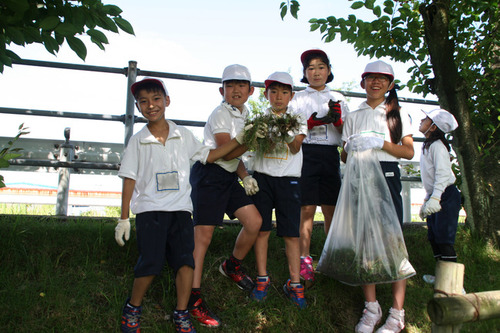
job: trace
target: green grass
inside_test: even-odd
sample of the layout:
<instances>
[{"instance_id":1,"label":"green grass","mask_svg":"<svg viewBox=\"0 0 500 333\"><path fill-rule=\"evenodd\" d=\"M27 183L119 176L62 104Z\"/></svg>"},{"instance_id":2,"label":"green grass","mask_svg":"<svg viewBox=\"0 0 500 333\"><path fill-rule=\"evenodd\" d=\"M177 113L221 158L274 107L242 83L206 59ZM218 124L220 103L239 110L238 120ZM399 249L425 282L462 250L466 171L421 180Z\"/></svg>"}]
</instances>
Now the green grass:
<instances>
[{"instance_id":1,"label":"green grass","mask_svg":"<svg viewBox=\"0 0 500 333\"><path fill-rule=\"evenodd\" d=\"M133 267L137 259L135 236L123 247L117 246L114 240L114 219L58 219L46 217L5 215L0 217L0 232L2 243L0 258L0 320L3 332L118 332L122 304L130 291L133 280ZM254 303L230 281L218 272L218 265L231 251L240 226L230 225L216 231L204 265L203 292L210 307L225 323L220 329L208 329L195 324L198 332L352 332L364 306L361 288L346 286L333 279L318 274L316 284L305 292L309 307L302 311L297 310L284 296L281 288L288 276L283 241L274 235L270 238L268 267L272 283L268 300L263 304ZM433 294L432 286L424 283L420 276L434 272L434 262L426 238L426 229L420 226L405 228L404 233L411 261L417 271L417 276L409 279L405 306L407 327L406 332L431 332L426 306ZM465 264L465 288L468 293L500 289L500 251L473 236L462 226L456 239L459 261ZM169 316L175 305L175 292L171 273L167 268L163 275L155 280L144 301L143 320L143 332L175 332ZM494 332L500 325L500 319L464 324L460 332ZM316 261L320 256L325 236L321 225L314 228L312 253ZM391 304L390 285L380 285L376 290L385 315ZM252 252L243 262L248 272L254 277L254 256Z\"/></svg>"}]
</instances>

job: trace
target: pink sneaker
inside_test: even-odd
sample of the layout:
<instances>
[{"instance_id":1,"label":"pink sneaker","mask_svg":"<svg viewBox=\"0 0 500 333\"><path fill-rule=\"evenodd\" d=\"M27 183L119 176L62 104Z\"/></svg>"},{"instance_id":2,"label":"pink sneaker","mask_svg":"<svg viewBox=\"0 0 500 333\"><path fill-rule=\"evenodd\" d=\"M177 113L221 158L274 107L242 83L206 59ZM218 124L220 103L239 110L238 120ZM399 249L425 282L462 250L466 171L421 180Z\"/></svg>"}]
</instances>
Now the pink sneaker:
<instances>
[{"instance_id":1,"label":"pink sneaker","mask_svg":"<svg viewBox=\"0 0 500 333\"><path fill-rule=\"evenodd\" d=\"M313 264L312 266L313 262L311 255L306 257L301 257L300 270L300 278L306 281L314 282L315 278L314 275Z\"/></svg>"}]
</instances>

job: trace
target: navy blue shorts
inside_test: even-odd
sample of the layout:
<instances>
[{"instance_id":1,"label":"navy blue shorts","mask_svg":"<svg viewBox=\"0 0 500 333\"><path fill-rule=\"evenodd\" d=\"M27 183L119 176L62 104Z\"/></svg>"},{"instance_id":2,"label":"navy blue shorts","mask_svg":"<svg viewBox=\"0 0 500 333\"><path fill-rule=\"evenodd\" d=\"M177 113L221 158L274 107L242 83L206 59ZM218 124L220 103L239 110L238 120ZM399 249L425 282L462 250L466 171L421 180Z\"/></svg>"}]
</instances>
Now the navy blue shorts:
<instances>
[{"instance_id":1,"label":"navy blue shorts","mask_svg":"<svg viewBox=\"0 0 500 333\"><path fill-rule=\"evenodd\" d=\"M442 244L453 245L455 242L455 238L457 229L459 213L461 206L461 195L455 185L451 185L446 188L441 197L441 210L427 217L428 235L428 240L437 244Z\"/></svg>"},{"instance_id":2,"label":"navy blue shorts","mask_svg":"<svg viewBox=\"0 0 500 333\"><path fill-rule=\"evenodd\" d=\"M194 251L194 231L190 213L185 211L166 212L160 211L137 213L136 220L137 246L138 246L139 258L134 269L134 274L136 278L146 276L155 275L159 275L164 267L166 260L172 269L176 272L183 266L188 266L194 268L193 249Z\"/></svg>"},{"instance_id":3,"label":"navy blue shorts","mask_svg":"<svg viewBox=\"0 0 500 333\"><path fill-rule=\"evenodd\" d=\"M401 192L402 192L401 176L398 162L385 162L381 161L380 164L390 191L391 195L396 211L400 225L403 226L403 205Z\"/></svg>"},{"instance_id":4,"label":"navy blue shorts","mask_svg":"<svg viewBox=\"0 0 500 333\"><path fill-rule=\"evenodd\" d=\"M230 219L235 219L234 212L242 207L253 204L252 200L247 196L243 187L239 182L236 173L231 173L216 164L203 164L197 161L193 166L191 172L190 180L192 188L191 197L193 204L193 221L194 225L222 225L225 212Z\"/></svg>"},{"instance_id":5,"label":"navy blue shorts","mask_svg":"<svg viewBox=\"0 0 500 333\"><path fill-rule=\"evenodd\" d=\"M275 208L277 231L277 235L281 237L299 237L300 217L301 206L300 203L300 186L298 177L274 177L264 174L258 172L254 172L254 177L257 181L259 186L259 191L253 196L253 200L263 219L261 231L270 231L272 228L272 216L273 208Z\"/></svg>"},{"instance_id":6,"label":"navy blue shorts","mask_svg":"<svg viewBox=\"0 0 500 333\"><path fill-rule=\"evenodd\" d=\"M341 185L340 162L340 156L338 150L338 146L309 144L302 144L303 154L303 163L300 181L301 189L301 206L312 205L336 205Z\"/></svg>"}]
</instances>

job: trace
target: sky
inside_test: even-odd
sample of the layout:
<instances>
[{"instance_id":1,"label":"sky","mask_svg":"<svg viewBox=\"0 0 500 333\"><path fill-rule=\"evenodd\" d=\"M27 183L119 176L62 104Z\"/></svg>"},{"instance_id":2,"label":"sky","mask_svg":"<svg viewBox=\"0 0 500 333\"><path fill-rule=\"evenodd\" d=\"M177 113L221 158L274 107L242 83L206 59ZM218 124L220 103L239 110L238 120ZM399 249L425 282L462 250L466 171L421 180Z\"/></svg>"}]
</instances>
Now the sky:
<instances>
[{"instance_id":1,"label":"sky","mask_svg":"<svg viewBox=\"0 0 500 333\"><path fill-rule=\"evenodd\" d=\"M350 14L358 15L364 12L350 10L351 1L315 0L302 1L298 21L289 15L282 20L280 16L280 0L257 0L249 1L235 0L195 1L161 0L103 0L118 5L123 11L122 16L134 26L135 37L122 31L118 34L105 32L110 42L104 52L89 42L87 58L83 61L65 44L56 56L47 52L43 46L38 44L12 48L21 58L27 59L123 68L128 66L129 61L137 61L139 69L172 73L216 77L220 77L226 65L238 63L248 67L254 81L262 82L274 71L285 71L291 74L297 86L301 86L302 70L300 56L303 51L313 48L321 48L329 55L335 80L328 85L335 90L347 83L354 83L354 91L363 92L358 84L365 65L374 59L358 57L352 46L337 39L331 43L324 44L319 31L310 32L309 19L326 17L332 15L346 17ZM125 114L127 77L120 75L14 65L13 69L7 66L0 76L0 107L119 115ZM0 136L15 136L19 124L23 123L30 128L29 138L63 139L64 128L71 127L71 140L121 143L125 140L123 123L0 114ZM221 100L218 84L165 79L172 101L166 112L166 118L205 121ZM397 78L404 82L410 77L406 71L410 64L392 64ZM421 106L408 105L417 119L413 121L417 133ZM403 97L424 98L402 89L398 94ZM351 99L349 105L354 110L361 100ZM140 130L145 124L135 124L134 132Z\"/></svg>"}]
</instances>

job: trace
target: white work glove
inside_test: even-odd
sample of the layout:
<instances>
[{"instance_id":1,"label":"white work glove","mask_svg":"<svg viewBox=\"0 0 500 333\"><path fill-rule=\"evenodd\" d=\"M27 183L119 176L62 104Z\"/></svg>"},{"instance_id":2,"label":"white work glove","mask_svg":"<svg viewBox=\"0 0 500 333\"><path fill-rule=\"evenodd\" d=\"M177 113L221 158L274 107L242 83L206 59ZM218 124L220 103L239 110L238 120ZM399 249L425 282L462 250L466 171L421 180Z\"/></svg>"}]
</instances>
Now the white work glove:
<instances>
[{"instance_id":1,"label":"white work glove","mask_svg":"<svg viewBox=\"0 0 500 333\"><path fill-rule=\"evenodd\" d=\"M384 139L379 137L355 134L349 138L346 144L346 152L355 151L364 151L370 149L374 149L381 150L384 144Z\"/></svg>"},{"instance_id":2,"label":"white work glove","mask_svg":"<svg viewBox=\"0 0 500 333\"><path fill-rule=\"evenodd\" d=\"M284 138L284 141L288 144L294 141L296 134L291 130L289 131L288 131Z\"/></svg>"},{"instance_id":3,"label":"white work glove","mask_svg":"<svg viewBox=\"0 0 500 333\"><path fill-rule=\"evenodd\" d=\"M129 219L128 218L126 219L119 219L117 224L115 228L115 239L119 246L124 246L125 243L123 239L124 236L125 241L128 241L130 236L130 230L131 228Z\"/></svg>"},{"instance_id":4,"label":"white work glove","mask_svg":"<svg viewBox=\"0 0 500 333\"><path fill-rule=\"evenodd\" d=\"M243 183L246 194L249 196L256 194L259 190L258 184L256 180L250 175L242 179Z\"/></svg>"},{"instance_id":5,"label":"white work glove","mask_svg":"<svg viewBox=\"0 0 500 333\"><path fill-rule=\"evenodd\" d=\"M420 215L422 219L441 210L440 199L433 197L432 197L424 203L421 208Z\"/></svg>"},{"instance_id":6,"label":"white work glove","mask_svg":"<svg viewBox=\"0 0 500 333\"><path fill-rule=\"evenodd\" d=\"M268 130L268 125L266 123L261 123L257 129L256 136L259 138L265 138L267 136Z\"/></svg>"}]
</instances>

